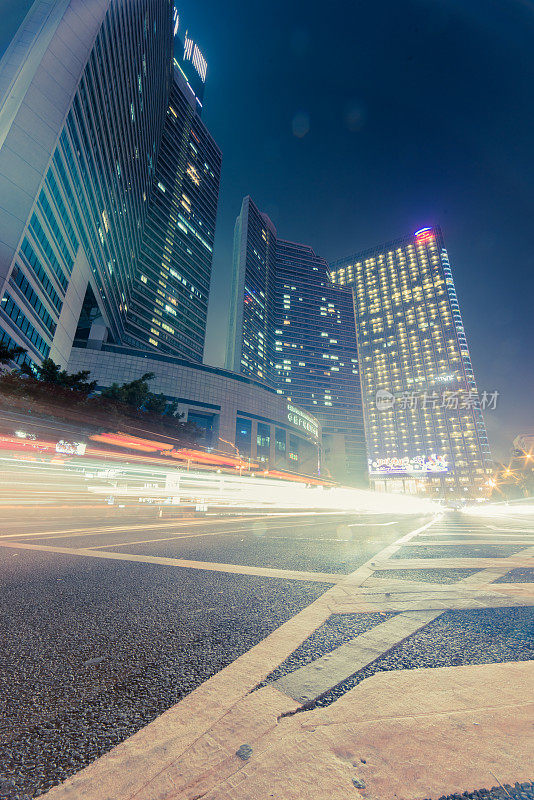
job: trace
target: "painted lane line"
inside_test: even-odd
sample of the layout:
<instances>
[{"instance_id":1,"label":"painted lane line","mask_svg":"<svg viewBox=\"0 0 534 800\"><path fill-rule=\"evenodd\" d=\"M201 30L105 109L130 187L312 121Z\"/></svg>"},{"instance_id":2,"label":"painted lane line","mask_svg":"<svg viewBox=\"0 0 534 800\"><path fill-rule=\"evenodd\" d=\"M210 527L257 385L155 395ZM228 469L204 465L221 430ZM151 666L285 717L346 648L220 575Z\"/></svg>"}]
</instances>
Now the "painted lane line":
<instances>
[{"instance_id":1,"label":"painted lane line","mask_svg":"<svg viewBox=\"0 0 534 800\"><path fill-rule=\"evenodd\" d=\"M75 534L84 535L98 535L102 533L109 533L127 531L190 527L210 525L216 525L235 524L240 521L234 518L228 521L214 520L183 520L175 522L163 521L156 523L152 523L132 525L110 526L103 528L92 527L41 532L2 534L0 539L27 538L67 538ZM315 522L284 525L275 525L265 530L276 530L284 528L307 527L328 524ZM265 520L265 516L257 516L243 520L243 525L253 522ZM277 515L283 518L290 515Z\"/></svg>"},{"instance_id":2,"label":"painted lane line","mask_svg":"<svg viewBox=\"0 0 534 800\"><path fill-rule=\"evenodd\" d=\"M435 610L407 611L383 622L326 655L275 681L274 686L286 695L299 702L306 703L313 701L349 677L375 661L394 647L412 635L442 614L444 609Z\"/></svg>"},{"instance_id":3,"label":"painted lane line","mask_svg":"<svg viewBox=\"0 0 534 800\"><path fill-rule=\"evenodd\" d=\"M306 541L353 542L353 540L326 539L317 537L293 537L271 536L268 532L264 534L259 534L253 530L239 530L233 531L226 531L222 532L216 531L208 533L179 533L169 537L145 540L122 542L111 544L107 543L91 547L85 549L95 550L99 548L128 546L137 544L154 543L168 541L176 541L187 538L213 537L216 536L240 536L246 534L252 534L252 538L256 540L274 540L293 541L293 542ZM292 526L283 526L286 527L294 527Z\"/></svg>"},{"instance_id":4,"label":"painted lane line","mask_svg":"<svg viewBox=\"0 0 534 800\"><path fill-rule=\"evenodd\" d=\"M430 537L421 537L424 541L411 542L409 547L433 547L446 546L444 547L462 546L481 547L507 545L526 545L531 544L531 539L509 539L503 542L496 541L495 539L479 539L473 540L469 539L465 539L437 541L430 540Z\"/></svg>"},{"instance_id":5,"label":"painted lane line","mask_svg":"<svg viewBox=\"0 0 534 800\"><path fill-rule=\"evenodd\" d=\"M232 530L214 530L208 533L202 534L194 534L177 532L168 539L194 536L192 535L204 536L244 535L263 536L268 537L271 530L282 530L288 528L292 530L303 527L304 529L311 526L308 524L299 525L292 524L288 525L277 525L270 528L268 527L260 529L252 527L245 527ZM56 540L60 539L81 538L85 536L96 536L100 535L104 536L120 532L132 532L138 530L143 531L149 529L174 527L162 524L158 526L133 526L118 530L101 529L79 534L61 533L55 535L31 533L27 535L35 539ZM24 534L19 536L11 537L0 536L0 540L6 538L17 540L24 537ZM156 539L152 541L162 541L165 539ZM190 528L185 526L187 531Z\"/></svg>"},{"instance_id":6,"label":"painted lane line","mask_svg":"<svg viewBox=\"0 0 534 800\"><path fill-rule=\"evenodd\" d=\"M245 575L327 583L336 583L344 575L316 572L295 571L273 568L252 567L245 565L238 565L215 562L207 562L151 556L145 556L87 549L76 549L57 547L49 547L41 545L11 542L7 543L1 542L0 547L12 549L22 549L74 556L82 556L122 561L152 564L217 572L223 572Z\"/></svg>"},{"instance_id":7,"label":"painted lane line","mask_svg":"<svg viewBox=\"0 0 534 800\"><path fill-rule=\"evenodd\" d=\"M500 532L513 533L521 533L534 535L534 530L532 529L505 528L503 529L496 526L490 525L485 526L492 530Z\"/></svg>"},{"instance_id":8,"label":"painted lane line","mask_svg":"<svg viewBox=\"0 0 534 800\"><path fill-rule=\"evenodd\" d=\"M375 556L366 563L373 569L379 564L390 560L391 556L400 550L401 547L424 531L428 529L441 520L442 516L436 516L427 523L421 526L415 530L407 533L395 542L382 550Z\"/></svg>"},{"instance_id":9,"label":"painted lane line","mask_svg":"<svg viewBox=\"0 0 534 800\"><path fill-rule=\"evenodd\" d=\"M201 533L187 534L179 534L169 537L160 538L145 540L140 540L121 542L115 544L109 543L102 544L95 546L82 548L86 550L98 550L107 548L126 547L137 545L173 541L177 542L179 540L187 538L192 538L211 537L216 534L210 533Z\"/></svg>"}]
</instances>

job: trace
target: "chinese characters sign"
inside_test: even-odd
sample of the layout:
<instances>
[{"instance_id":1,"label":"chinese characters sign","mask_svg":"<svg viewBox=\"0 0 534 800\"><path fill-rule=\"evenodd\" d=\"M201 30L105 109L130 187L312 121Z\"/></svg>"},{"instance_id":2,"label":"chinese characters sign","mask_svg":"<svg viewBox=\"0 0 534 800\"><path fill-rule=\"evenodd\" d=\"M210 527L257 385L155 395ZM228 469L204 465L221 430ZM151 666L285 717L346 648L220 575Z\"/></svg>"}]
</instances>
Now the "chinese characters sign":
<instances>
[{"instance_id":1,"label":"chinese characters sign","mask_svg":"<svg viewBox=\"0 0 534 800\"><path fill-rule=\"evenodd\" d=\"M288 404L287 408L288 412L288 421L297 427L301 428L309 432L316 438L318 438L319 432L317 420L313 417L302 410L297 408L292 405Z\"/></svg>"}]
</instances>

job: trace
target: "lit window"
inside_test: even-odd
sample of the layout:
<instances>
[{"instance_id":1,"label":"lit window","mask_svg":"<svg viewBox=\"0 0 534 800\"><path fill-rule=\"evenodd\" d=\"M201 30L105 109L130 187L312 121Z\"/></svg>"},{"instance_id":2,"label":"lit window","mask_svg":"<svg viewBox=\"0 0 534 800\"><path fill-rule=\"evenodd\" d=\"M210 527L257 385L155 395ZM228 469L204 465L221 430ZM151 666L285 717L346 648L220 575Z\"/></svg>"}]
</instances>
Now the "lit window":
<instances>
[{"instance_id":1,"label":"lit window","mask_svg":"<svg viewBox=\"0 0 534 800\"><path fill-rule=\"evenodd\" d=\"M188 163L187 169L187 173L188 175L191 179L197 186L200 185L200 179L198 175L198 173L195 167L190 163Z\"/></svg>"}]
</instances>

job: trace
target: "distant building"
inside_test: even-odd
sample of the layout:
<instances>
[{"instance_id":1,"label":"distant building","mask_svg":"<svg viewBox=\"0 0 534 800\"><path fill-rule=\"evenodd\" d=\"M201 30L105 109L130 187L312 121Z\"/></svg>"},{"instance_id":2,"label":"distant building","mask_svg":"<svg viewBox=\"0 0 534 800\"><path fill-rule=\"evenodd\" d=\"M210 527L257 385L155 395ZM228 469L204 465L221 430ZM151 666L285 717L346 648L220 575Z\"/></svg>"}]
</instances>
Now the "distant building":
<instances>
[{"instance_id":1,"label":"distant building","mask_svg":"<svg viewBox=\"0 0 534 800\"><path fill-rule=\"evenodd\" d=\"M66 365L74 338L93 348L107 342L135 344L202 359L221 155L200 119L201 91L206 75L206 60L187 35L173 64L174 35L173 7L165 0L95 0L89 4L80 0L35 0L0 62L0 336L5 343L26 347L28 361L37 363L48 356Z\"/></svg>"},{"instance_id":2,"label":"distant building","mask_svg":"<svg viewBox=\"0 0 534 800\"><path fill-rule=\"evenodd\" d=\"M337 261L329 268L332 284L353 289L366 438L369 477L376 490L395 491L477 494L491 472L491 458L481 407L483 399L478 393L448 256L440 228L425 228L415 234Z\"/></svg>"},{"instance_id":3,"label":"distant building","mask_svg":"<svg viewBox=\"0 0 534 800\"><path fill-rule=\"evenodd\" d=\"M234 270L227 359L227 367L262 380L302 408L306 409L320 420L323 433L323 456L325 469L337 480L348 483L361 483L365 474L365 451L352 296L352 292L329 285L327 262L316 255L311 247L279 239L272 221L247 196L236 223L234 243Z\"/></svg>"}]
</instances>

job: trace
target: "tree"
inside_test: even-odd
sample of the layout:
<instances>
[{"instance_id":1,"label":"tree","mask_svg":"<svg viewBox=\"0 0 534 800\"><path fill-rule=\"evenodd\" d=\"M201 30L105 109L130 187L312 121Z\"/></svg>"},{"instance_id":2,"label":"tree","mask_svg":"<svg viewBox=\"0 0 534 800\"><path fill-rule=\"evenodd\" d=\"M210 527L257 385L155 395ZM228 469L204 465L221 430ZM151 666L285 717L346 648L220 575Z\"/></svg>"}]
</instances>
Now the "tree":
<instances>
[{"instance_id":1,"label":"tree","mask_svg":"<svg viewBox=\"0 0 534 800\"><path fill-rule=\"evenodd\" d=\"M15 361L19 356L21 356L27 352L24 348L16 345L11 347L8 346L4 343L0 343L0 364L8 364Z\"/></svg>"},{"instance_id":2,"label":"tree","mask_svg":"<svg viewBox=\"0 0 534 800\"><path fill-rule=\"evenodd\" d=\"M148 382L154 378L154 373L144 373L140 378L130 382L121 384L115 383L102 391L101 397L107 399L130 406L136 409L141 409L148 400L151 394Z\"/></svg>"},{"instance_id":3,"label":"tree","mask_svg":"<svg viewBox=\"0 0 534 800\"><path fill-rule=\"evenodd\" d=\"M151 413L162 414L162 416L165 412L167 404L167 398L163 393L157 394L150 393L144 404L144 410Z\"/></svg>"},{"instance_id":4,"label":"tree","mask_svg":"<svg viewBox=\"0 0 534 800\"><path fill-rule=\"evenodd\" d=\"M172 418L176 420L180 420L184 417L183 413L178 412L178 401L173 400L169 402L166 408L164 415L168 417Z\"/></svg>"},{"instance_id":5,"label":"tree","mask_svg":"<svg viewBox=\"0 0 534 800\"><path fill-rule=\"evenodd\" d=\"M32 371L27 365L22 365L21 370L24 374L37 378L39 381L79 392L84 395L88 395L96 389L97 381L87 381L91 371L85 370L70 374L64 369L63 369L50 358L45 358L41 365L35 366Z\"/></svg>"}]
</instances>

